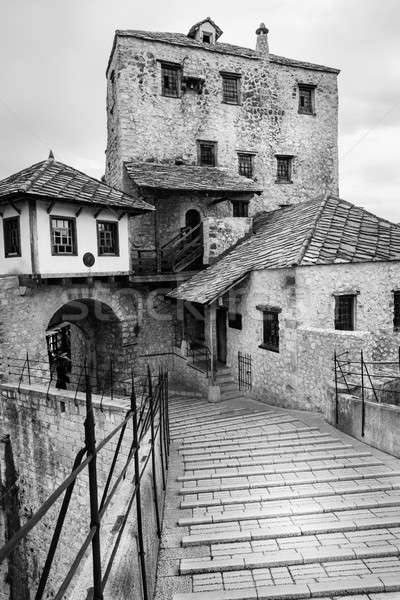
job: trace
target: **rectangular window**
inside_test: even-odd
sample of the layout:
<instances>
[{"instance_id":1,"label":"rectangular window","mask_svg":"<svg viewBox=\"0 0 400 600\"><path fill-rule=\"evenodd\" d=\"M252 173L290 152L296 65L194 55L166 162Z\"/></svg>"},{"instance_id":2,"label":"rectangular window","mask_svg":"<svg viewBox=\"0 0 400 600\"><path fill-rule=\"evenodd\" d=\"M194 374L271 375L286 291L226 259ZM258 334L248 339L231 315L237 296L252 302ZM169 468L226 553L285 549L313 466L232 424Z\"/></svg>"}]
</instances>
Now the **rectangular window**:
<instances>
[{"instance_id":1,"label":"rectangular window","mask_svg":"<svg viewBox=\"0 0 400 600\"><path fill-rule=\"evenodd\" d=\"M20 230L19 217L11 217L3 220L4 245L5 255L6 258L11 257L21 257Z\"/></svg>"},{"instance_id":2,"label":"rectangular window","mask_svg":"<svg viewBox=\"0 0 400 600\"><path fill-rule=\"evenodd\" d=\"M279 316L280 308L275 310L263 310L263 341L260 347L275 352L279 352Z\"/></svg>"},{"instance_id":3,"label":"rectangular window","mask_svg":"<svg viewBox=\"0 0 400 600\"><path fill-rule=\"evenodd\" d=\"M400 331L400 291L396 291L394 292L393 293L394 307L393 316L393 320L394 330L396 331Z\"/></svg>"},{"instance_id":4,"label":"rectangular window","mask_svg":"<svg viewBox=\"0 0 400 600\"><path fill-rule=\"evenodd\" d=\"M355 302L355 294L346 294L335 296L335 330L347 330L351 331L354 330Z\"/></svg>"},{"instance_id":5,"label":"rectangular window","mask_svg":"<svg viewBox=\"0 0 400 600\"><path fill-rule=\"evenodd\" d=\"M216 142L200 141L198 143L198 162L200 166L216 166L216 149L217 145Z\"/></svg>"},{"instance_id":6,"label":"rectangular window","mask_svg":"<svg viewBox=\"0 0 400 600\"><path fill-rule=\"evenodd\" d=\"M98 251L99 256L104 255L115 256L119 256L118 229L118 223L114 222L104 221L97 221L97 229Z\"/></svg>"},{"instance_id":7,"label":"rectangular window","mask_svg":"<svg viewBox=\"0 0 400 600\"><path fill-rule=\"evenodd\" d=\"M248 217L248 202L240 201L237 201L233 202L233 217Z\"/></svg>"},{"instance_id":8,"label":"rectangular window","mask_svg":"<svg viewBox=\"0 0 400 600\"><path fill-rule=\"evenodd\" d=\"M177 64L162 63L161 66L162 95L169 97L180 97L181 72L181 66Z\"/></svg>"},{"instance_id":9,"label":"rectangular window","mask_svg":"<svg viewBox=\"0 0 400 600\"><path fill-rule=\"evenodd\" d=\"M222 73L223 101L223 102L231 104L240 104L240 76L232 74Z\"/></svg>"},{"instance_id":10,"label":"rectangular window","mask_svg":"<svg viewBox=\"0 0 400 600\"><path fill-rule=\"evenodd\" d=\"M51 246L53 255L77 255L76 240L76 226L74 218L53 216L55 217L50 217L51 233Z\"/></svg>"},{"instance_id":11,"label":"rectangular window","mask_svg":"<svg viewBox=\"0 0 400 600\"><path fill-rule=\"evenodd\" d=\"M292 156L277 156L277 176L276 183L291 183L292 163Z\"/></svg>"},{"instance_id":12,"label":"rectangular window","mask_svg":"<svg viewBox=\"0 0 400 600\"><path fill-rule=\"evenodd\" d=\"M202 37L203 43L211 44L213 40L213 35L210 33L206 33L204 32Z\"/></svg>"},{"instance_id":13,"label":"rectangular window","mask_svg":"<svg viewBox=\"0 0 400 600\"><path fill-rule=\"evenodd\" d=\"M248 178L252 178L254 173L253 164L254 157L253 154L245 153L238 153L238 158L239 174Z\"/></svg>"},{"instance_id":14,"label":"rectangular window","mask_svg":"<svg viewBox=\"0 0 400 600\"><path fill-rule=\"evenodd\" d=\"M240 330L242 329L242 315L239 313L234 313L228 312L228 324L230 328L232 328Z\"/></svg>"},{"instance_id":15,"label":"rectangular window","mask_svg":"<svg viewBox=\"0 0 400 600\"><path fill-rule=\"evenodd\" d=\"M310 85L299 84L299 103L298 112L304 114L314 114L314 101L315 87Z\"/></svg>"}]
</instances>

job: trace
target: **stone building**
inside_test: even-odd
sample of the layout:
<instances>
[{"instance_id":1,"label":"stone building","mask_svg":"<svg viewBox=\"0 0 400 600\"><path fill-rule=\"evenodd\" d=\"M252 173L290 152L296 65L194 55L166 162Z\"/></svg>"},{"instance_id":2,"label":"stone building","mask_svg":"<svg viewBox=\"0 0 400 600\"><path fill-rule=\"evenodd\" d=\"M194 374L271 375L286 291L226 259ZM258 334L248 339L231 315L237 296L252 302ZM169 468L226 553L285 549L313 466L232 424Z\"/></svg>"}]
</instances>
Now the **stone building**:
<instances>
[{"instance_id":1,"label":"stone building","mask_svg":"<svg viewBox=\"0 0 400 600\"><path fill-rule=\"evenodd\" d=\"M400 340L400 230L398 226L338 198L329 195L322 199L318 199L260 214L254 220L253 233L220 258L211 266L180 285L170 296L195 306L204 317L201 333L203 344L208 350L212 380L220 384L216 391L226 397L235 393L226 383L238 379L240 368L248 371L241 375L243 386L264 401L297 408L330 411L326 405L328 385L333 383L333 355L348 350L351 356L363 349L368 360L397 360Z\"/></svg>"},{"instance_id":2,"label":"stone building","mask_svg":"<svg viewBox=\"0 0 400 600\"><path fill-rule=\"evenodd\" d=\"M268 30L263 24L257 29L255 50L219 42L223 31L208 17L193 26L187 34L129 30L116 32L107 70L107 120L106 181L154 205L157 211L133 222L133 267L137 273L184 271L207 265L222 251L248 231L249 223L246 219L260 211L298 202L326 193L338 194L337 141L337 80L338 70L274 55L269 52ZM174 254L177 240L182 247L188 239L179 237L184 227L196 230L189 237L192 249L197 238L197 248L188 253L181 249L177 260ZM222 235L225 241L216 248L214 239Z\"/></svg>"}]
</instances>

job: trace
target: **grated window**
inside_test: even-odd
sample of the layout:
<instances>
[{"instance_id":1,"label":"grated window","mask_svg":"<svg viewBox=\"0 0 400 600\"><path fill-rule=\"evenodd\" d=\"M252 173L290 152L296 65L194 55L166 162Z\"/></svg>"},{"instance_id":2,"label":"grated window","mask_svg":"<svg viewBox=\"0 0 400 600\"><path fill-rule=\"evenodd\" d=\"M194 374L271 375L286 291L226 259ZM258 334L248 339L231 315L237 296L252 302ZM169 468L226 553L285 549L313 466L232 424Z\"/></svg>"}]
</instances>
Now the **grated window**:
<instances>
[{"instance_id":1,"label":"grated window","mask_svg":"<svg viewBox=\"0 0 400 600\"><path fill-rule=\"evenodd\" d=\"M161 66L162 88L162 95L169 97L180 97L180 91L181 69L180 65L162 64Z\"/></svg>"},{"instance_id":2,"label":"grated window","mask_svg":"<svg viewBox=\"0 0 400 600\"><path fill-rule=\"evenodd\" d=\"M343 295L335 296L335 330L347 330L351 331L354 330L354 315L355 299L355 295L351 294L345 294Z\"/></svg>"},{"instance_id":3,"label":"grated window","mask_svg":"<svg viewBox=\"0 0 400 600\"><path fill-rule=\"evenodd\" d=\"M239 85L240 77L232 75L222 75L223 91L223 101L227 103L234 104L239 104Z\"/></svg>"},{"instance_id":4,"label":"grated window","mask_svg":"<svg viewBox=\"0 0 400 600\"><path fill-rule=\"evenodd\" d=\"M116 256L119 252L118 239L118 224L115 222L101 221L97 221L98 250L98 255L112 255Z\"/></svg>"},{"instance_id":5,"label":"grated window","mask_svg":"<svg viewBox=\"0 0 400 600\"><path fill-rule=\"evenodd\" d=\"M75 221L73 218L57 217L51 217L51 237L52 255L76 255L76 250Z\"/></svg>"}]
</instances>

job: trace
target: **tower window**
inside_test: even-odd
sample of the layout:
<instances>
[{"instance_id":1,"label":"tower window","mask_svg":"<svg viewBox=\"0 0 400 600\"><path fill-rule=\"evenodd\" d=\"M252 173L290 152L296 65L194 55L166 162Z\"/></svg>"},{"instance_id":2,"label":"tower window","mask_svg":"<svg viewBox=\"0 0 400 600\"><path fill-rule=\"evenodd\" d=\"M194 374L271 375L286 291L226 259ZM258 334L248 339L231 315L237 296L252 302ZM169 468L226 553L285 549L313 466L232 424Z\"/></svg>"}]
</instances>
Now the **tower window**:
<instances>
[{"instance_id":1,"label":"tower window","mask_svg":"<svg viewBox=\"0 0 400 600\"><path fill-rule=\"evenodd\" d=\"M235 74L221 73L222 77L223 95L223 102L231 104L240 104L240 76Z\"/></svg>"},{"instance_id":2,"label":"tower window","mask_svg":"<svg viewBox=\"0 0 400 600\"><path fill-rule=\"evenodd\" d=\"M162 95L169 97L180 97L181 68L179 64L161 63L161 75L162 91Z\"/></svg>"},{"instance_id":3,"label":"tower window","mask_svg":"<svg viewBox=\"0 0 400 600\"><path fill-rule=\"evenodd\" d=\"M298 112L304 114L315 114L315 86L303 84L299 84L299 103Z\"/></svg>"},{"instance_id":4,"label":"tower window","mask_svg":"<svg viewBox=\"0 0 400 600\"><path fill-rule=\"evenodd\" d=\"M341 295L335 296L335 330L345 330L352 331L354 330L355 312L355 300L356 296L353 294L345 294Z\"/></svg>"},{"instance_id":5,"label":"tower window","mask_svg":"<svg viewBox=\"0 0 400 600\"><path fill-rule=\"evenodd\" d=\"M76 224L74 218L64 217L58 217L50 217L51 235L51 246L53 255L76 255L77 251L76 242Z\"/></svg>"},{"instance_id":6,"label":"tower window","mask_svg":"<svg viewBox=\"0 0 400 600\"><path fill-rule=\"evenodd\" d=\"M212 34L210 33L203 33L202 39L203 43L211 44L212 42Z\"/></svg>"},{"instance_id":7,"label":"tower window","mask_svg":"<svg viewBox=\"0 0 400 600\"><path fill-rule=\"evenodd\" d=\"M277 176L276 183L291 183L292 167L292 156L276 156L277 162Z\"/></svg>"},{"instance_id":8,"label":"tower window","mask_svg":"<svg viewBox=\"0 0 400 600\"><path fill-rule=\"evenodd\" d=\"M233 202L233 217L248 217L248 202L242 201L237 201Z\"/></svg>"},{"instance_id":9,"label":"tower window","mask_svg":"<svg viewBox=\"0 0 400 600\"><path fill-rule=\"evenodd\" d=\"M252 178L254 174L254 170L253 163L254 158L253 154L245 153L238 153L238 160L239 174L248 178Z\"/></svg>"},{"instance_id":10,"label":"tower window","mask_svg":"<svg viewBox=\"0 0 400 600\"><path fill-rule=\"evenodd\" d=\"M19 217L11 217L3 220L4 245L5 253L5 258L20 257L21 255L20 232L20 228Z\"/></svg>"},{"instance_id":11,"label":"tower window","mask_svg":"<svg viewBox=\"0 0 400 600\"><path fill-rule=\"evenodd\" d=\"M217 142L199 141L198 144L198 164L201 166L216 166L217 162L216 158Z\"/></svg>"}]
</instances>

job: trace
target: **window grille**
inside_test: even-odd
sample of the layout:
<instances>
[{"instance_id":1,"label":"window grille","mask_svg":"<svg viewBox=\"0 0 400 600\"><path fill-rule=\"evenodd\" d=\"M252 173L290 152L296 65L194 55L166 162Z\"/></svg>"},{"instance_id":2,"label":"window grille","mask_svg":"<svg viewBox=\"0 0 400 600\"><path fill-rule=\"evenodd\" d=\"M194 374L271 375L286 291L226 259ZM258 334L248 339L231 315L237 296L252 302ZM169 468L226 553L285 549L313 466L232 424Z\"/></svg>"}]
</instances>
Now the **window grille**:
<instances>
[{"instance_id":1,"label":"window grille","mask_svg":"<svg viewBox=\"0 0 400 600\"><path fill-rule=\"evenodd\" d=\"M239 174L246 177L251 178L253 177L253 155L245 153L238 153Z\"/></svg>"},{"instance_id":2,"label":"window grille","mask_svg":"<svg viewBox=\"0 0 400 600\"><path fill-rule=\"evenodd\" d=\"M98 248L98 255L118 255L119 251L118 240L118 224L115 222L102 221L98 221L97 224Z\"/></svg>"},{"instance_id":3,"label":"window grille","mask_svg":"<svg viewBox=\"0 0 400 600\"><path fill-rule=\"evenodd\" d=\"M394 304L393 323L395 331L400 331L400 291L396 291L393 293L394 297Z\"/></svg>"},{"instance_id":4,"label":"window grille","mask_svg":"<svg viewBox=\"0 0 400 600\"><path fill-rule=\"evenodd\" d=\"M20 231L19 217L11 217L3 220L4 245L6 258L10 257L17 257L21 256Z\"/></svg>"},{"instance_id":5,"label":"window grille","mask_svg":"<svg viewBox=\"0 0 400 600\"><path fill-rule=\"evenodd\" d=\"M199 162L200 166L216 166L216 142L199 142Z\"/></svg>"},{"instance_id":6,"label":"window grille","mask_svg":"<svg viewBox=\"0 0 400 600\"><path fill-rule=\"evenodd\" d=\"M277 156L277 182L291 182L291 169L292 157L286 156Z\"/></svg>"},{"instance_id":7,"label":"window grille","mask_svg":"<svg viewBox=\"0 0 400 600\"><path fill-rule=\"evenodd\" d=\"M355 295L351 294L347 294L343 295L335 296L335 330L354 330L354 317Z\"/></svg>"},{"instance_id":8,"label":"window grille","mask_svg":"<svg viewBox=\"0 0 400 600\"><path fill-rule=\"evenodd\" d=\"M51 217L51 235L52 255L76 255L76 250L75 221L73 218L57 217Z\"/></svg>"},{"instance_id":9,"label":"window grille","mask_svg":"<svg viewBox=\"0 0 400 600\"><path fill-rule=\"evenodd\" d=\"M279 310L263 310L263 342L261 345L261 347L272 351L279 352Z\"/></svg>"},{"instance_id":10,"label":"window grille","mask_svg":"<svg viewBox=\"0 0 400 600\"><path fill-rule=\"evenodd\" d=\"M161 66L162 88L162 95L170 97L180 97L180 90L181 68L179 65L163 64Z\"/></svg>"},{"instance_id":11,"label":"window grille","mask_svg":"<svg viewBox=\"0 0 400 600\"><path fill-rule=\"evenodd\" d=\"M299 107L298 109L300 113L307 114L314 114L314 88L310 86L303 85L299 85Z\"/></svg>"},{"instance_id":12,"label":"window grille","mask_svg":"<svg viewBox=\"0 0 400 600\"><path fill-rule=\"evenodd\" d=\"M233 203L233 216L236 217L248 217L248 202L240 201L236 201L234 202Z\"/></svg>"},{"instance_id":13,"label":"window grille","mask_svg":"<svg viewBox=\"0 0 400 600\"><path fill-rule=\"evenodd\" d=\"M239 104L239 87L240 77L232 75L226 75L222 75L223 93L223 101L227 103L234 104Z\"/></svg>"}]
</instances>

